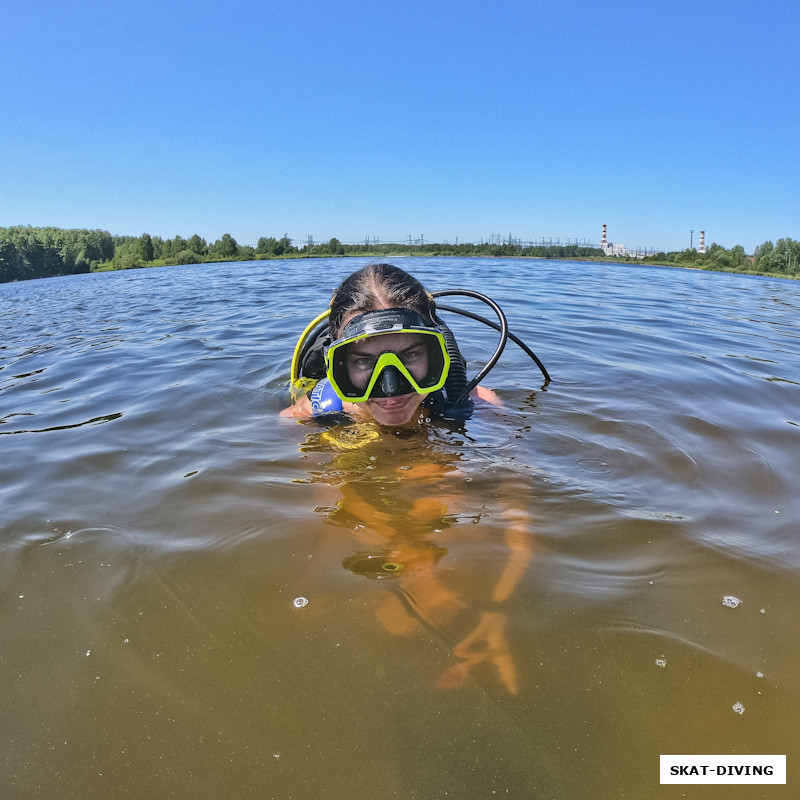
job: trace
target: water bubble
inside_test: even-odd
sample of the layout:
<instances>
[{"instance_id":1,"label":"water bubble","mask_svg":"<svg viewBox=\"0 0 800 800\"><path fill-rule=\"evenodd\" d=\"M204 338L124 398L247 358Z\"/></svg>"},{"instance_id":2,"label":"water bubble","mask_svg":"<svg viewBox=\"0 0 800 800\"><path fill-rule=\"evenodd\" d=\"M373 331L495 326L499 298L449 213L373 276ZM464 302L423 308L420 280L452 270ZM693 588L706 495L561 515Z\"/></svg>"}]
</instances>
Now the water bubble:
<instances>
[{"instance_id":1,"label":"water bubble","mask_svg":"<svg viewBox=\"0 0 800 800\"><path fill-rule=\"evenodd\" d=\"M656 665L660 667L666 667L667 662L665 657L660 657L655 660Z\"/></svg>"},{"instance_id":2,"label":"water bubble","mask_svg":"<svg viewBox=\"0 0 800 800\"><path fill-rule=\"evenodd\" d=\"M742 601L737 597L729 595L723 596L723 605L730 608L736 608Z\"/></svg>"},{"instance_id":3,"label":"water bubble","mask_svg":"<svg viewBox=\"0 0 800 800\"><path fill-rule=\"evenodd\" d=\"M293 604L295 608L302 608L308 605L309 601L306 597L301 597L294 598Z\"/></svg>"},{"instance_id":4,"label":"water bubble","mask_svg":"<svg viewBox=\"0 0 800 800\"><path fill-rule=\"evenodd\" d=\"M745 708L741 702L736 702L732 707L735 713L742 715L745 713Z\"/></svg>"}]
</instances>

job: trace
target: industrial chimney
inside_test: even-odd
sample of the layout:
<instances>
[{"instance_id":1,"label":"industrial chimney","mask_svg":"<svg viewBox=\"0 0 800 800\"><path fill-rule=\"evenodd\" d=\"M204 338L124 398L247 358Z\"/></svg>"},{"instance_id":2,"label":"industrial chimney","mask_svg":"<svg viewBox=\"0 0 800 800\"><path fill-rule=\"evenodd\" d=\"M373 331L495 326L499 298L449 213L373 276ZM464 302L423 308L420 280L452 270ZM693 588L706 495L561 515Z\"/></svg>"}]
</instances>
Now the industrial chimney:
<instances>
[{"instance_id":1,"label":"industrial chimney","mask_svg":"<svg viewBox=\"0 0 800 800\"><path fill-rule=\"evenodd\" d=\"M698 250L699 253L706 253L705 238L705 231L700 230L700 242Z\"/></svg>"}]
</instances>

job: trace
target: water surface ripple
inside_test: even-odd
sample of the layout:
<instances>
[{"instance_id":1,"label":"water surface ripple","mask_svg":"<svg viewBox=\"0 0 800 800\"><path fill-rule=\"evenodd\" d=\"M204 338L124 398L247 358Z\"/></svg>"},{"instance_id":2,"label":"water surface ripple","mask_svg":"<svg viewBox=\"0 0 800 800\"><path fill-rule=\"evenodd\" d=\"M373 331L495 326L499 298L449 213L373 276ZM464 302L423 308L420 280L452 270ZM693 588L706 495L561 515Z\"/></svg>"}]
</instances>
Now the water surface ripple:
<instances>
[{"instance_id":1,"label":"water surface ripple","mask_svg":"<svg viewBox=\"0 0 800 800\"><path fill-rule=\"evenodd\" d=\"M366 259L318 259L208 265L98 274L0 285L0 551L3 731L0 735L0 795L4 798L250 797L276 798L540 798L681 796L682 787L657 787L659 753L787 753L790 766L800 737L799 647L793 634L800 587L796 469L800 438L800 282L652 267L527 260L407 258L393 261L419 276L430 290L473 287L500 302L514 331L538 353L554 379L546 388L536 367L511 343L488 380L506 407L481 409L463 426L433 423L408 436L359 425L330 430L277 417L286 400L289 358L300 330L328 303L332 286ZM493 352L497 333L474 322L448 315L474 374ZM717 797L712 787L694 786L693 798ZM768 787L750 787L748 798L773 797ZM490 315L472 300L446 301Z\"/></svg>"}]
</instances>

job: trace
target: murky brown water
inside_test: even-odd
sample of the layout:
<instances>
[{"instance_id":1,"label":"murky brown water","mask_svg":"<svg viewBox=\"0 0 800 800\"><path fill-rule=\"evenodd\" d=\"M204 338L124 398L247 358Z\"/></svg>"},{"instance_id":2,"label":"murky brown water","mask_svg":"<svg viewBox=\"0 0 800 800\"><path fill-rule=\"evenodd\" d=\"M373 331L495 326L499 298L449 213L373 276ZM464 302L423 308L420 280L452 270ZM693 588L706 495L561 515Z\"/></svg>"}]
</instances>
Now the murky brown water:
<instances>
[{"instance_id":1,"label":"murky brown water","mask_svg":"<svg viewBox=\"0 0 800 800\"><path fill-rule=\"evenodd\" d=\"M280 418L291 351L300 329L327 303L330 288L363 259L219 265L85 276L0 286L0 534L1 798L19 798L388 798L642 798L793 797L800 726L799 649L795 619L800 598L796 467L800 445L800 283L655 268L493 260L398 260L434 290L465 286L486 292L504 306L514 330L537 351L555 379L544 391L538 370L512 344L488 380L506 402L505 410L483 408L462 428L435 423L407 436L362 425L329 430ZM787 754L789 786L659 786L659 753ZM474 372L492 352L496 333L458 317L452 324Z\"/></svg>"}]
</instances>

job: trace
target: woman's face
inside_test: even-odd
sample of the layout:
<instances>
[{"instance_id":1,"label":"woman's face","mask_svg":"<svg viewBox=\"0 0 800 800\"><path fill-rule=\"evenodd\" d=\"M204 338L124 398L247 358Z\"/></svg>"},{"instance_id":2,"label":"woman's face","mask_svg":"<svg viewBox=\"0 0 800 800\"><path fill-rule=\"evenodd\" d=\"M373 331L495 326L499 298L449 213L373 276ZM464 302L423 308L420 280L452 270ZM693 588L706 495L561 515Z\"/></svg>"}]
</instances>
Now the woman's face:
<instances>
[{"instance_id":1,"label":"woman's face","mask_svg":"<svg viewBox=\"0 0 800 800\"><path fill-rule=\"evenodd\" d=\"M396 334L383 334L363 339L349 347L345 359L349 377L354 386L361 388L366 387L378 358L382 353L389 352L395 353L415 379L422 380L428 373L428 354L421 337L411 333L398 333ZM364 402L356 404L363 408L381 425L404 425L414 420L424 399L424 395L413 392L403 395L381 398L371 398ZM345 324L355 315L345 318Z\"/></svg>"}]
</instances>

